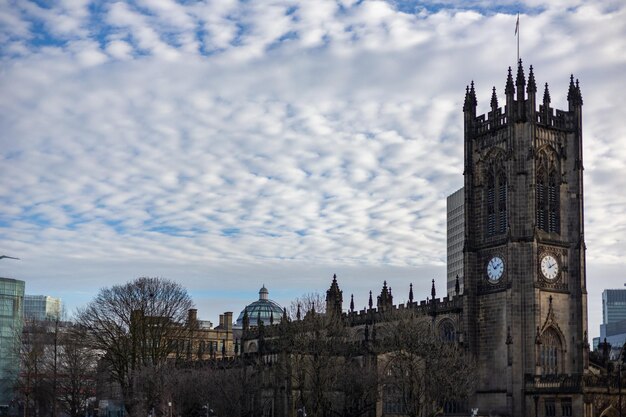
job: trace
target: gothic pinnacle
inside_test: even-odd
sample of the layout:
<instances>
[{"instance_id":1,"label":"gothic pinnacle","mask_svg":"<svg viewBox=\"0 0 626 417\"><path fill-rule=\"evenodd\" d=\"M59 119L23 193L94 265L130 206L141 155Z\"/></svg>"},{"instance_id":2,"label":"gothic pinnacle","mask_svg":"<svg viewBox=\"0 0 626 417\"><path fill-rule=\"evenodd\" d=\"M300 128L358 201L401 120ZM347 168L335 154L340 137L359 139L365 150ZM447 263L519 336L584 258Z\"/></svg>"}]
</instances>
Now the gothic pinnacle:
<instances>
[{"instance_id":1,"label":"gothic pinnacle","mask_svg":"<svg viewBox=\"0 0 626 417\"><path fill-rule=\"evenodd\" d=\"M518 67L516 81L516 85L517 87L524 86L526 82L525 79L524 72L522 64L522 60L520 59L518 63Z\"/></svg>"},{"instance_id":2,"label":"gothic pinnacle","mask_svg":"<svg viewBox=\"0 0 626 417\"><path fill-rule=\"evenodd\" d=\"M575 96L575 87L573 74L571 74L570 77L570 81L567 98L569 100L567 101L571 101L574 100Z\"/></svg>"},{"instance_id":3,"label":"gothic pinnacle","mask_svg":"<svg viewBox=\"0 0 626 417\"><path fill-rule=\"evenodd\" d=\"M490 103L492 110L494 110L498 108L498 101L496 93L496 89L494 85L492 91L491 103L490 101Z\"/></svg>"},{"instance_id":4,"label":"gothic pinnacle","mask_svg":"<svg viewBox=\"0 0 626 417\"><path fill-rule=\"evenodd\" d=\"M548 84L546 81L545 86L545 88L543 98L543 102L545 107L546 107L550 104L551 100Z\"/></svg>"},{"instance_id":5,"label":"gothic pinnacle","mask_svg":"<svg viewBox=\"0 0 626 417\"><path fill-rule=\"evenodd\" d=\"M350 309L351 312L354 312L354 301L353 294L351 294Z\"/></svg>"},{"instance_id":6,"label":"gothic pinnacle","mask_svg":"<svg viewBox=\"0 0 626 417\"><path fill-rule=\"evenodd\" d=\"M432 286L431 291L432 299L434 300L436 295L435 286L435 281L436 280L432 279Z\"/></svg>"},{"instance_id":7,"label":"gothic pinnacle","mask_svg":"<svg viewBox=\"0 0 626 417\"><path fill-rule=\"evenodd\" d=\"M413 303L414 296L413 295L413 290L412 283L410 283L409 298L409 303Z\"/></svg>"},{"instance_id":8,"label":"gothic pinnacle","mask_svg":"<svg viewBox=\"0 0 626 417\"><path fill-rule=\"evenodd\" d=\"M469 96L470 100L470 104L475 107L477 104L477 100L475 91L474 86L474 82L472 79L470 86Z\"/></svg>"},{"instance_id":9,"label":"gothic pinnacle","mask_svg":"<svg viewBox=\"0 0 626 417\"><path fill-rule=\"evenodd\" d=\"M372 309L373 308L372 291L370 290L369 296L369 300L368 305L369 305L369 309Z\"/></svg>"},{"instance_id":10,"label":"gothic pinnacle","mask_svg":"<svg viewBox=\"0 0 626 417\"><path fill-rule=\"evenodd\" d=\"M536 93L537 89L533 70L533 66L531 65L529 69L529 78L527 88L527 92L530 93Z\"/></svg>"},{"instance_id":11,"label":"gothic pinnacle","mask_svg":"<svg viewBox=\"0 0 626 417\"><path fill-rule=\"evenodd\" d=\"M508 95L513 95L514 93L514 87L512 75L512 70L510 66L509 65L507 79L505 89L505 93Z\"/></svg>"}]
</instances>

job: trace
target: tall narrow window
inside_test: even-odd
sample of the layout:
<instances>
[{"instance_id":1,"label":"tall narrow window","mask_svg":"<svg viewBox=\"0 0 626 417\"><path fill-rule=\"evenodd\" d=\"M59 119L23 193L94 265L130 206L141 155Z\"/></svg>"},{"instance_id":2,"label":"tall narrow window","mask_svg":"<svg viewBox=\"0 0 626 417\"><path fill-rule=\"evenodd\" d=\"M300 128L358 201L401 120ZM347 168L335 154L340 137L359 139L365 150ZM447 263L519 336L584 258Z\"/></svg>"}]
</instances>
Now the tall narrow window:
<instances>
[{"instance_id":1,"label":"tall narrow window","mask_svg":"<svg viewBox=\"0 0 626 417\"><path fill-rule=\"evenodd\" d=\"M551 232L560 233L560 224L559 189L557 176L555 171L552 171L549 176L548 193L548 204L549 212L548 231Z\"/></svg>"},{"instance_id":2,"label":"tall narrow window","mask_svg":"<svg viewBox=\"0 0 626 417\"><path fill-rule=\"evenodd\" d=\"M507 191L506 176L502 172L498 179L498 233L502 234L506 232L507 220Z\"/></svg>"},{"instance_id":3,"label":"tall narrow window","mask_svg":"<svg viewBox=\"0 0 626 417\"><path fill-rule=\"evenodd\" d=\"M495 234L496 213L495 208L495 181L493 175L489 175L487 186L487 222L486 227L487 235L491 236Z\"/></svg>"},{"instance_id":4,"label":"tall narrow window","mask_svg":"<svg viewBox=\"0 0 626 417\"><path fill-rule=\"evenodd\" d=\"M559 374L561 347L560 338L554 329L548 328L542 336L542 340L540 357L542 368L542 373L545 375Z\"/></svg>"},{"instance_id":5,"label":"tall narrow window","mask_svg":"<svg viewBox=\"0 0 626 417\"><path fill-rule=\"evenodd\" d=\"M536 197L537 204L536 211L536 216L537 228L542 230L546 230L546 199L546 190L544 173L540 170L537 174Z\"/></svg>"}]
</instances>

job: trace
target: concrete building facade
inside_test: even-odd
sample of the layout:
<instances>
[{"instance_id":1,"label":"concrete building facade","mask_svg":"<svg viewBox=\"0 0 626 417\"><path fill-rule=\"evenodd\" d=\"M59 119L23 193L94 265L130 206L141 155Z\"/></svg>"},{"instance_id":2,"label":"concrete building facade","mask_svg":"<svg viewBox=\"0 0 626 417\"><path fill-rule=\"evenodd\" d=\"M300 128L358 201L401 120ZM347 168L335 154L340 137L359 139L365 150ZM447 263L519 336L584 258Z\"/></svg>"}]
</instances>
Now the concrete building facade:
<instances>
[{"instance_id":1,"label":"concrete building facade","mask_svg":"<svg viewBox=\"0 0 626 417\"><path fill-rule=\"evenodd\" d=\"M447 292L448 296L454 295L457 275L459 278L460 293L463 291L463 259L464 227L465 222L464 211L464 189L463 187L447 197Z\"/></svg>"}]
</instances>

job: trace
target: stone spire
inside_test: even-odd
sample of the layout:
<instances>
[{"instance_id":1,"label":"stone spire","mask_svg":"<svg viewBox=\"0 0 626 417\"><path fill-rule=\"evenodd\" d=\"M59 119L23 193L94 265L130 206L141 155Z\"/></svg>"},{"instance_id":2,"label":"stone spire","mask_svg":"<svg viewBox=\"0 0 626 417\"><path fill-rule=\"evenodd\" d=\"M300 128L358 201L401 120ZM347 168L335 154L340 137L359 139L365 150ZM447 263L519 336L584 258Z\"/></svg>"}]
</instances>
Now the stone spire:
<instances>
[{"instance_id":1,"label":"stone spire","mask_svg":"<svg viewBox=\"0 0 626 417\"><path fill-rule=\"evenodd\" d=\"M492 94L490 103L492 111L495 111L498 107L498 101L496 93L496 89L494 85L492 89Z\"/></svg>"},{"instance_id":2,"label":"stone spire","mask_svg":"<svg viewBox=\"0 0 626 417\"><path fill-rule=\"evenodd\" d=\"M410 283L409 298L409 304L412 305L413 303L414 297L413 292L413 288L412 283Z\"/></svg>"},{"instance_id":3,"label":"stone spire","mask_svg":"<svg viewBox=\"0 0 626 417\"><path fill-rule=\"evenodd\" d=\"M369 309L372 309L373 307L372 291L370 289L369 296L369 301L368 306L369 304Z\"/></svg>"},{"instance_id":4,"label":"stone spire","mask_svg":"<svg viewBox=\"0 0 626 417\"><path fill-rule=\"evenodd\" d=\"M351 294L350 309L351 312L354 312L354 301L353 294Z\"/></svg>"},{"instance_id":5,"label":"stone spire","mask_svg":"<svg viewBox=\"0 0 626 417\"><path fill-rule=\"evenodd\" d=\"M327 314L331 314L339 317L342 312L342 303L343 301L342 292L339 288L337 281L337 277L334 273L333 278L331 285L329 289L326 293L326 310Z\"/></svg>"},{"instance_id":6,"label":"stone spire","mask_svg":"<svg viewBox=\"0 0 626 417\"><path fill-rule=\"evenodd\" d=\"M435 285L435 281L436 280L432 279L432 283L431 294L433 300L435 299L436 295Z\"/></svg>"},{"instance_id":7,"label":"stone spire","mask_svg":"<svg viewBox=\"0 0 626 417\"><path fill-rule=\"evenodd\" d=\"M512 70L510 66L509 65L507 79L505 87L505 94L510 96L514 95L515 90L514 89L514 85L512 75Z\"/></svg>"},{"instance_id":8,"label":"stone spire","mask_svg":"<svg viewBox=\"0 0 626 417\"><path fill-rule=\"evenodd\" d=\"M522 63L522 62L521 58L518 63L518 67L517 71L516 82L515 84L519 91L520 87L521 87L525 86L526 82ZM518 97L516 98L519 100L524 97Z\"/></svg>"},{"instance_id":9,"label":"stone spire","mask_svg":"<svg viewBox=\"0 0 626 417\"><path fill-rule=\"evenodd\" d=\"M477 102L475 90L473 81L471 81L471 85L466 88L466 94L463 109L466 112L475 113Z\"/></svg>"},{"instance_id":10,"label":"stone spire","mask_svg":"<svg viewBox=\"0 0 626 417\"><path fill-rule=\"evenodd\" d=\"M543 104L545 108L549 107L550 103L551 103L551 99L549 89L548 84L546 81L545 86L543 98Z\"/></svg>"},{"instance_id":11,"label":"stone spire","mask_svg":"<svg viewBox=\"0 0 626 417\"><path fill-rule=\"evenodd\" d=\"M530 93L535 93L537 92L537 88L536 84L533 70L533 66L531 65L529 69L529 78L527 88L527 93L532 94Z\"/></svg>"}]
</instances>

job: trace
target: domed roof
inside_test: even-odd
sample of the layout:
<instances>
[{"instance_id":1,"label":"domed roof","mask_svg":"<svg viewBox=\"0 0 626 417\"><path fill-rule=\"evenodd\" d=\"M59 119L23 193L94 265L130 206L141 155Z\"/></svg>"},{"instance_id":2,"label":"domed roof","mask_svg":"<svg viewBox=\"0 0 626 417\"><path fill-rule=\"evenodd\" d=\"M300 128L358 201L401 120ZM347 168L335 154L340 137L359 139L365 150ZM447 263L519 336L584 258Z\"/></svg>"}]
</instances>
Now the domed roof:
<instances>
[{"instance_id":1,"label":"domed roof","mask_svg":"<svg viewBox=\"0 0 626 417\"><path fill-rule=\"evenodd\" d=\"M263 325L269 325L272 320L274 324L277 323L281 320L283 313L283 308L275 302L269 299L269 292L265 286L263 285L259 292L259 300L256 301L246 306L241 312L236 322L236 327L243 327L243 316L247 310L250 326L257 326L259 317Z\"/></svg>"}]
</instances>

